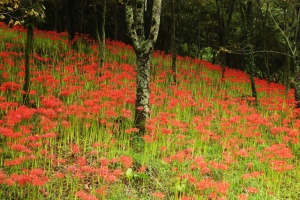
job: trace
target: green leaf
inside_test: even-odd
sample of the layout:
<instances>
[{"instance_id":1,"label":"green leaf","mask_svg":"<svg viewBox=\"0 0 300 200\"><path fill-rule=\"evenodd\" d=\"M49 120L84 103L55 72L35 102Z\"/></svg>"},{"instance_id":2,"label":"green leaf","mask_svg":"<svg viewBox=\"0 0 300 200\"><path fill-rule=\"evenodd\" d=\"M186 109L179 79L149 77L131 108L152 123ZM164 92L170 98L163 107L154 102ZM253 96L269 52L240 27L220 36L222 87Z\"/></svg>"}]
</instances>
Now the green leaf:
<instances>
[{"instance_id":1,"label":"green leaf","mask_svg":"<svg viewBox=\"0 0 300 200\"><path fill-rule=\"evenodd\" d=\"M132 168L129 168L127 169L125 174L128 179L132 179L134 175L133 170Z\"/></svg>"},{"instance_id":2,"label":"green leaf","mask_svg":"<svg viewBox=\"0 0 300 200\"><path fill-rule=\"evenodd\" d=\"M148 175L144 173L141 173L137 175L140 177L138 178L147 179L150 177Z\"/></svg>"},{"instance_id":3,"label":"green leaf","mask_svg":"<svg viewBox=\"0 0 300 200\"><path fill-rule=\"evenodd\" d=\"M14 22L14 26L19 25L21 25L21 22L17 20L17 21Z\"/></svg>"},{"instance_id":4,"label":"green leaf","mask_svg":"<svg viewBox=\"0 0 300 200\"><path fill-rule=\"evenodd\" d=\"M184 192L186 188L186 184L187 180L185 179L181 181L182 180L176 179L175 188L176 192Z\"/></svg>"}]
</instances>

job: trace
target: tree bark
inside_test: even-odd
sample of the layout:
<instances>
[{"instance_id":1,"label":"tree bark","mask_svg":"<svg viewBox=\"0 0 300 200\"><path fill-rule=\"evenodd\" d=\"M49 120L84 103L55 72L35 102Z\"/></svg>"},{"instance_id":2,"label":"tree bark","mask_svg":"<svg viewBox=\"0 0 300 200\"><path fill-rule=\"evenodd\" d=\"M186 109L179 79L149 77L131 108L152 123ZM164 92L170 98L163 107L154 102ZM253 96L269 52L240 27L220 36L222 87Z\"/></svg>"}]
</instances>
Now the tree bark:
<instances>
[{"instance_id":1,"label":"tree bark","mask_svg":"<svg viewBox=\"0 0 300 200\"><path fill-rule=\"evenodd\" d=\"M227 38L228 34L229 34L233 11L236 0L224 1L226 0L216 0L216 3L218 15L218 20L219 24L218 29L218 36L220 51L219 49L219 54L220 64L222 71L222 80L224 80L225 76L226 63L227 53L226 47L227 43Z\"/></svg>"},{"instance_id":2,"label":"tree bark","mask_svg":"<svg viewBox=\"0 0 300 200\"><path fill-rule=\"evenodd\" d=\"M285 93L286 98L290 89L290 69L291 59L289 55L287 55L286 58L286 64L284 68L284 77L283 77L284 79Z\"/></svg>"},{"instance_id":3,"label":"tree bark","mask_svg":"<svg viewBox=\"0 0 300 200\"><path fill-rule=\"evenodd\" d=\"M105 60L105 36L106 38L105 31L106 15L106 8L107 0L103 0L103 6L102 17L101 30L101 34L100 51L100 67L102 68L104 64Z\"/></svg>"},{"instance_id":4,"label":"tree bark","mask_svg":"<svg viewBox=\"0 0 300 200\"><path fill-rule=\"evenodd\" d=\"M295 59L293 59L295 67L295 92L294 97L295 95L295 101L297 101L296 106L296 108L300 108L300 68L299 61Z\"/></svg>"},{"instance_id":5,"label":"tree bark","mask_svg":"<svg viewBox=\"0 0 300 200\"><path fill-rule=\"evenodd\" d=\"M137 84L136 93L136 106L135 121L136 127L138 127L139 128L141 133L145 133L145 125L146 121L150 116L149 117L150 113L149 92L149 88L150 70L150 53L145 53L147 54L137 55L137 62L136 60L137 68L137 73L136 86Z\"/></svg>"},{"instance_id":6,"label":"tree bark","mask_svg":"<svg viewBox=\"0 0 300 200\"><path fill-rule=\"evenodd\" d=\"M33 32L34 30L32 25L30 23L27 29L27 36L25 52L25 75L23 89L24 93L23 94L23 104L27 106L31 105L30 104L29 100L30 82L30 54L32 53L33 45Z\"/></svg>"},{"instance_id":7,"label":"tree bark","mask_svg":"<svg viewBox=\"0 0 300 200\"><path fill-rule=\"evenodd\" d=\"M106 13L106 0L103 0L102 20L101 23L101 34L100 36L98 22L97 5L97 0L94 0L94 6L93 4L94 10L93 8L94 13L95 25L95 33L98 44L99 55L99 59L98 64L99 68L102 68L104 64L105 58L105 25L106 17L105 19ZM100 76L102 75L100 74L99 74Z\"/></svg>"},{"instance_id":8,"label":"tree bark","mask_svg":"<svg viewBox=\"0 0 300 200\"><path fill-rule=\"evenodd\" d=\"M254 45L254 40L253 15L253 4L252 0L247 0L245 10L245 17L246 21L245 22L246 28L245 26L246 35L245 42L246 48L248 51L246 57L246 72L249 74L251 87L252 93L252 97L256 98L255 99L255 103L257 103L257 94L254 76L255 73L254 52L253 48L254 50L253 43Z\"/></svg>"},{"instance_id":9,"label":"tree bark","mask_svg":"<svg viewBox=\"0 0 300 200\"><path fill-rule=\"evenodd\" d=\"M113 36L114 34L114 40L118 40L118 30L119 26L118 19L118 15L117 13L119 12L119 8L117 4L115 7L116 12L114 12L113 16L114 20L113 18L114 24L114 29L113 34L114 32Z\"/></svg>"},{"instance_id":10,"label":"tree bark","mask_svg":"<svg viewBox=\"0 0 300 200\"><path fill-rule=\"evenodd\" d=\"M177 80L177 76L176 59L177 55L176 44L176 25L175 8L175 0L173 0L172 3L172 30L171 41L172 57L172 66L173 76L173 80L176 84Z\"/></svg>"},{"instance_id":11,"label":"tree bark","mask_svg":"<svg viewBox=\"0 0 300 200\"><path fill-rule=\"evenodd\" d=\"M75 26L75 8L76 0L72 1L74 0L67 0L67 4L68 20L68 29L69 37L69 41L72 42L75 37L75 31L76 33Z\"/></svg>"},{"instance_id":12,"label":"tree bark","mask_svg":"<svg viewBox=\"0 0 300 200\"><path fill-rule=\"evenodd\" d=\"M267 42L266 32L268 17L269 7L270 3L268 1L267 4L265 13L264 17L262 14L262 31L263 41L263 45L264 51L268 50L267 49L267 45L266 40ZM269 66L269 57L268 52L265 52L263 54L263 59L267 75L268 83L269 85L271 81L271 76Z\"/></svg>"},{"instance_id":13,"label":"tree bark","mask_svg":"<svg viewBox=\"0 0 300 200\"><path fill-rule=\"evenodd\" d=\"M141 0L132 1L128 0L126 4L126 20L129 33L133 43L133 45L136 55L137 74L136 99L135 125L139 130L140 135L143 135L145 132L145 127L147 119L150 117L149 89L150 67L150 60L152 51L155 43L157 39L159 28L160 23L161 3L162 0L154 0L153 4L151 24L149 36L146 40L145 36L144 23L145 1Z\"/></svg>"}]
</instances>

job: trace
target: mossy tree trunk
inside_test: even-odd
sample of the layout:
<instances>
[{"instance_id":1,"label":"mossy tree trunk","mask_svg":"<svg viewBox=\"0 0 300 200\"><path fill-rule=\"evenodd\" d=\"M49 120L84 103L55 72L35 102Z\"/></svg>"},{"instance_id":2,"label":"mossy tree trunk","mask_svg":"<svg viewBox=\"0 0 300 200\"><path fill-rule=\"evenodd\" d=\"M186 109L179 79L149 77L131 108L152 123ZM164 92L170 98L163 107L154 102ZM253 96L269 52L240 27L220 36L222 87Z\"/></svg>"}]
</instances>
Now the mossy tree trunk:
<instances>
[{"instance_id":1,"label":"mossy tree trunk","mask_svg":"<svg viewBox=\"0 0 300 200\"><path fill-rule=\"evenodd\" d=\"M161 5L162 0L154 0L153 2L151 23L150 32L148 33L146 39L144 23L145 5L145 0L128 0L125 6L126 10L126 20L129 33L132 40L136 56L137 73L136 86L136 101L135 122L135 126L140 130L139 132L141 135L145 133L145 127L147 119L150 117L149 88L150 70L150 60L154 45L157 39L159 28L160 23Z\"/></svg>"},{"instance_id":2,"label":"mossy tree trunk","mask_svg":"<svg viewBox=\"0 0 300 200\"><path fill-rule=\"evenodd\" d=\"M25 75L23 89L24 93L23 94L23 104L27 106L31 105L30 104L29 98L30 84L30 54L32 53L33 47L33 33L34 29L32 25L30 24L27 28L27 36L25 52Z\"/></svg>"}]
</instances>

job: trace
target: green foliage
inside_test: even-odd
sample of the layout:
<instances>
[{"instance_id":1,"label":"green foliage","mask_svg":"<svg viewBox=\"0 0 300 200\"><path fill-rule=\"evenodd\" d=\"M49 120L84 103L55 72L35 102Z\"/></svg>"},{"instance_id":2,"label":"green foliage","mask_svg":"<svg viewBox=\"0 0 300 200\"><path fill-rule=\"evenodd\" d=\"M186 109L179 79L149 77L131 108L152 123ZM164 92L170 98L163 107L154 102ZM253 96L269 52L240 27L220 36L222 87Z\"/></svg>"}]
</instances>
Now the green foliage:
<instances>
[{"instance_id":1,"label":"green foliage","mask_svg":"<svg viewBox=\"0 0 300 200\"><path fill-rule=\"evenodd\" d=\"M23 24L26 27L30 26L34 27L36 23L41 23L45 22L45 7L43 4L43 0L31 1L33 0L26 0L18 1L20 0L16 0L12 1L1 1L0 8L0 18L3 20L7 18L9 19L9 25L14 26Z\"/></svg>"}]
</instances>

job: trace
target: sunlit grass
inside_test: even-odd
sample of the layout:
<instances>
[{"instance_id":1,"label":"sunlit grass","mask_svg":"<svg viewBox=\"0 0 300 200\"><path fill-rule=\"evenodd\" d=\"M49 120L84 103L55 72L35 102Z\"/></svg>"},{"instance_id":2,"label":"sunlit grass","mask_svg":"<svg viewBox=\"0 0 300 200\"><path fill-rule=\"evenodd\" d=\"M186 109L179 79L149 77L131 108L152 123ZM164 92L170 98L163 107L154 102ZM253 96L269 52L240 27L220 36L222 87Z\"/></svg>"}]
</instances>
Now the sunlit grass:
<instances>
[{"instance_id":1,"label":"sunlit grass","mask_svg":"<svg viewBox=\"0 0 300 200\"><path fill-rule=\"evenodd\" d=\"M0 37L4 42L0 44L0 156L0 199L183 199L298 199L300 195L299 157L300 153L299 136L300 127L299 110L294 110L293 89L285 100L283 86L273 83L269 85L263 80L257 80L259 105L254 105L250 96L251 90L247 75L240 71L227 69L225 81L221 80L220 67L204 61L178 56L177 60L178 72L176 84L172 82L171 57L160 52L154 52L151 64L151 82L150 87L151 117L146 126L147 133L141 138L135 137L137 130L133 125L135 97L135 57L132 47L116 41L107 40L107 62L99 70L97 45L87 36L81 37L73 44L69 45L66 33L59 34L53 32L35 31L35 50L31 64L32 72L30 97L33 109L21 105L21 91L24 73L24 60L23 56L25 33L22 28L8 29L2 23Z\"/></svg>"}]
</instances>

